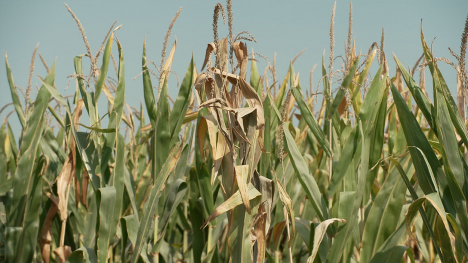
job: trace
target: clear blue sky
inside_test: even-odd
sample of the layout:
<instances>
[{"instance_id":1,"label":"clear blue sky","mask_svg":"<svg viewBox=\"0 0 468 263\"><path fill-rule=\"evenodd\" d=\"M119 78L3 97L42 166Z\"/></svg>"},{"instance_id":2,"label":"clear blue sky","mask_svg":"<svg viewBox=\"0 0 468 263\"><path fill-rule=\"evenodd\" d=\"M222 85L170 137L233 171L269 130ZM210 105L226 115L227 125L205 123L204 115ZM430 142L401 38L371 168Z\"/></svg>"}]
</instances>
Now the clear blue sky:
<instances>
[{"instance_id":1,"label":"clear blue sky","mask_svg":"<svg viewBox=\"0 0 468 263\"><path fill-rule=\"evenodd\" d=\"M176 35L178 44L174 62L172 68L182 80L193 52L198 71L202 65L207 43L213 42L212 22L213 8L217 1L83 1L66 2L82 22L93 53L98 50L106 33L114 21L124 26L116 33L123 46L126 65L126 100L132 106L138 107L143 98L142 78L131 80L141 72L141 60L143 40L147 33L147 54L149 59L159 63L165 33L170 22L180 6L184 7L174 27L168 47L168 53ZM436 57L446 57L454 61L447 48L451 46L458 54L460 47L460 39L468 9L468 1L438 1L415 0L411 1L353 1L353 32L356 37L357 52L365 53L373 42L380 42L381 30L385 27L385 51L390 62L391 76L395 74L395 67L391 55L393 51L403 64L412 66L422 53L420 38L420 22L422 18L426 40L430 43L435 36L433 50ZM255 36L258 43L248 43L249 53L252 48L272 61L275 51L277 55L278 78L284 78L290 60L303 49L307 48L306 52L297 60L294 67L296 72L301 72L302 87L309 87L309 72L315 63L320 65L322 53L325 49L327 58L329 53L329 26L333 1L233 1L234 33L246 30ZM56 86L62 94L71 95L75 89L74 80L66 92L67 76L74 74L73 57L87 52L74 20L61 1L0 1L0 52L7 53L16 85L23 88L27 87L30 61L35 45L40 42L38 50L50 66L57 58ZM344 42L347 38L349 1L337 1L335 24L335 55L343 54ZM0 65L0 108L11 101L3 56ZM440 65L444 75L453 93L456 85L456 73L450 66ZM33 84L41 84L36 75L46 76L45 69L37 56ZM175 78L171 75L170 95L174 97L177 92ZM9 120L14 130L19 131L19 123L15 114ZM227 27L219 23L219 36L227 36ZM259 58L258 68L262 73L267 63ZM314 87L319 79L320 71L316 70L314 77ZM12 108L11 106L0 115L1 122ZM428 87L431 91L431 77L427 74ZM110 76L115 77L114 69L110 67ZM101 103L101 113L107 105ZM114 57L118 50L114 44Z\"/></svg>"}]
</instances>

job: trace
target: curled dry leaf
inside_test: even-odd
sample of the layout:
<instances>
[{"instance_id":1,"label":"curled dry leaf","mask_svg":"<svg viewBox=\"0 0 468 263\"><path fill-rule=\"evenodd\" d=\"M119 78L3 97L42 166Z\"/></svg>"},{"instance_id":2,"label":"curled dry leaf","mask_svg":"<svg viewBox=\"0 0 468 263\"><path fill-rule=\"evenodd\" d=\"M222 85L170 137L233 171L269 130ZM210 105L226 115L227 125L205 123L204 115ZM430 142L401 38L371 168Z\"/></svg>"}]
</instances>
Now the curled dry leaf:
<instances>
[{"instance_id":1,"label":"curled dry leaf","mask_svg":"<svg viewBox=\"0 0 468 263\"><path fill-rule=\"evenodd\" d=\"M56 259L58 263L65 263L67 259L70 255L72 252L70 247L68 246L62 246L64 247L59 247L54 250L54 254L57 256Z\"/></svg>"},{"instance_id":2,"label":"curled dry leaf","mask_svg":"<svg viewBox=\"0 0 468 263\"><path fill-rule=\"evenodd\" d=\"M285 216L284 214L286 221L286 226L288 230L289 240L289 246L291 246L295 233L295 221L294 210L292 201L287 192L284 188L280 181L276 178L278 189L280 199L283 205L283 209ZM291 232L289 229L289 220L290 218L291 226ZM288 215L289 213L289 217L288 219Z\"/></svg>"},{"instance_id":3,"label":"curled dry leaf","mask_svg":"<svg viewBox=\"0 0 468 263\"><path fill-rule=\"evenodd\" d=\"M245 80L246 78L246 74L248 62L248 55L247 46L245 43L241 42L236 42L232 44L232 45L235 55L239 65L240 65L240 75L239 73L240 78Z\"/></svg>"},{"instance_id":4,"label":"curled dry leaf","mask_svg":"<svg viewBox=\"0 0 468 263\"><path fill-rule=\"evenodd\" d=\"M209 108L210 107L214 107L216 108L234 112L236 110L232 108L231 108L227 102L227 101L224 100L220 98L213 98L206 101L199 106L201 108L205 107Z\"/></svg>"},{"instance_id":5,"label":"curled dry leaf","mask_svg":"<svg viewBox=\"0 0 468 263\"><path fill-rule=\"evenodd\" d=\"M251 245L251 258L254 259L254 262L264 262L265 248L266 241L265 240L267 228L266 230L267 213L265 211L265 204L263 203L259 206L257 215L253 221L252 226L250 230L250 236L249 234Z\"/></svg>"},{"instance_id":6,"label":"curled dry leaf","mask_svg":"<svg viewBox=\"0 0 468 263\"><path fill-rule=\"evenodd\" d=\"M69 186L75 172L74 168L73 155L71 151L67 158L57 179L57 183L58 203L58 209L60 213L61 220L63 221L67 219L67 208L68 196Z\"/></svg>"},{"instance_id":7,"label":"curled dry leaf","mask_svg":"<svg viewBox=\"0 0 468 263\"><path fill-rule=\"evenodd\" d=\"M233 209L239 205L243 203L241 195L239 191L236 191L230 198L216 208L213 212L206 220L202 226L201 229L205 228L212 220L223 213L224 213ZM250 183L249 182L248 189L248 195L249 200L252 200L256 198L261 196L261 193Z\"/></svg>"},{"instance_id":8,"label":"curled dry leaf","mask_svg":"<svg viewBox=\"0 0 468 263\"><path fill-rule=\"evenodd\" d=\"M322 241L329 225L335 222L339 222L346 223L346 220L337 218L333 218L324 221L319 224L315 229L314 237L313 242L313 249L310 257L308 258L307 263L311 263L315 261L314 260L318 252L320 244Z\"/></svg>"},{"instance_id":9,"label":"curled dry leaf","mask_svg":"<svg viewBox=\"0 0 468 263\"><path fill-rule=\"evenodd\" d=\"M196 135L200 138L204 138L207 131L209 135L209 140L212 151L213 159L214 162L211 176L211 185L214 185L215 180L219 172L219 169L221 165L222 160L225 154L226 140L225 142L224 136L217 136L219 130L218 128L218 124L215 118L211 115L206 115L208 116L203 117L200 123L199 129L200 133ZM201 145L200 145L200 151L205 148Z\"/></svg>"},{"instance_id":10,"label":"curled dry leaf","mask_svg":"<svg viewBox=\"0 0 468 263\"><path fill-rule=\"evenodd\" d=\"M240 166L235 166L235 171L236 179L240 194L245 207L247 212L251 215L251 210L248 192L247 180L249 172L249 166L247 165L238 165Z\"/></svg>"},{"instance_id":11,"label":"curled dry leaf","mask_svg":"<svg viewBox=\"0 0 468 263\"><path fill-rule=\"evenodd\" d=\"M250 230L251 252L252 259L254 259L254 262L263 262L265 255L266 247L268 243L266 240L269 232L271 221L271 213L273 201L274 191L274 182L267 178L262 176L258 176L258 173L255 173L253 180L255 186L260 192L262 194L262 198L258 210L258 212L253 222Z\"/></svg>"},{"instance_id":12,"label":"curled dry leaf","mask_svg":"<svg viewBox=\"0 0 468 263\"><path fill-rule=\"evenodd\" d=\"M227 38L223 38L221 41L220 46L220 53L218 54L219 64L220 69L221 69L224 71L228 71L228 67L229 61L228 63L227 48Z\"/></svg>"},{"instance_id":13,"label":"curled dry leaf","mask_svg":"<svg viewBox=\"0 0 468 263\"><path fill-rule=\"evenodd\" d=\"M209 43L207 47L204 61L203 65L201 69L202 70L204 69L209 59L212 52L216 50L216 46L215 46L214 42L210 43Z\"/></svg>"},{"instance_id":14,"label":"curled dry leaf","mask_svg":"<svg viewBox=\"0 0 468 263\"><path fill-rule=\"evenodd\" d=\"M246 100L249 106L257 110L257 129L262 129L265 123L264 116L263 104L261 99L253 87L248 84L244 79L240 78L236 75L225 72L221 72L215 68L214 73L223 77L226 77L229 82L235 86L239 87L239 88ZM231 100L231 107L235 107L235 103Z\"/></svg>"}]
</instances>

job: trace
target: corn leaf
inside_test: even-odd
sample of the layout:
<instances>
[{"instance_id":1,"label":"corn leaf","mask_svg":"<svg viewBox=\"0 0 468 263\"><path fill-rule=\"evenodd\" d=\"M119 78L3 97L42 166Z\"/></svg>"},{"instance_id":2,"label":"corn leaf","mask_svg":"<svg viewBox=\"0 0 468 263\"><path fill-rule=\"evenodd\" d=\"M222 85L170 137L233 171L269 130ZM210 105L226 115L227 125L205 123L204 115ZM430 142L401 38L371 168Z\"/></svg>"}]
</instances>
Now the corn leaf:
<instances>
[{"instance_id":1,"label":"corn leaf","mask_svg":"<svg viewBox=\"0 0 468 263\"><path fill-rule=\"evenodd\" d=\"M287 148L291 157L290 159L299 180L304 191L307 195L319 218L322 222L328 218L328 209L324 199L321 195L317 184L314 178L310 173L306 162L304 158L300 152L288 128L287 123L284 123L284 136L286 139Z\"/></svg>"}]
</instances>

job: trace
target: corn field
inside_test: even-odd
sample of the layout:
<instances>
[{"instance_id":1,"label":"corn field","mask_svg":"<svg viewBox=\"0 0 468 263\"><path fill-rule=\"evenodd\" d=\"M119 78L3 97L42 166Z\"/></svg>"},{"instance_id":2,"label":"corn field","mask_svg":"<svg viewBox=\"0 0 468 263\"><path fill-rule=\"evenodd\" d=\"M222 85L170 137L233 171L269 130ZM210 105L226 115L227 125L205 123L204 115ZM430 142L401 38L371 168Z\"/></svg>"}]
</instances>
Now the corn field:
<instances>
[{"instance_id":1,"label":"corn field","mask_svg":"<svg viewBox=\"0 0 468 263\"><path fill-rule=\"evenodd\" d=\"M320 68L322 77L316 90L302 86L291 62L285 75L277 74L275 61L262 70L257 67L257 55L247 49L247 42L257 40L245 30L236 35L232 32L232 2L227 0L228 36L219 39L217 29L219 14L226 15L222 4L214 7L213 40L208 39L205 59L198 71L193 59L187 58L188 68L181 82L169 79L176 46L175 42L167 56L164 47L161 65L157 66L146 57L146 45L143 41L141 76L144 102L138 109L126 104L124 53L115 28L111 28L99 52L93 56L80 21L67 6L82 33L86 46L85 54L74 57L76 91L73 96L63 97L54 83L56 65L46 66L48 75L39 79L42 85L34 99L28 86L22 103L6 56L7 75L14 111L22 127L19 133L13 132L6 117L0 130L0 262L194 262L316 262L453 262L461 263L468 261L468 130L465 115L465 102L468 79L464 61L468 34L468 18L466 23L459 55L452 51L457 63L436 56L427 45L421 24L421 57L412 69L406 69L394 53L396 69L389 69L383 43L373 43L366 54L358 54L350 32L339 69L334 69L333 9L331 25L330 62L323 56ZM438 63L449 63L456 69L458 78L455 100L438 67ZM98 99L104 96L107 100L107 109L98 109ZM114 66L119 79L112 80L106 75ZM168 95L169 89L178 89L175 100ZM431 74L427 83L423 73L427 66ZM83 63L89 63L91 71L83 73ZM89 124L82 123L81 115L89 116ZM119 56L115 58L110 54L117 47ZM425 91L432 87L433 98ZM372 65L379 70L369 73ZM102 65L96 65L101 55ZM31 73L34 67L34 51Z\"/></svg>"}]
</instances>

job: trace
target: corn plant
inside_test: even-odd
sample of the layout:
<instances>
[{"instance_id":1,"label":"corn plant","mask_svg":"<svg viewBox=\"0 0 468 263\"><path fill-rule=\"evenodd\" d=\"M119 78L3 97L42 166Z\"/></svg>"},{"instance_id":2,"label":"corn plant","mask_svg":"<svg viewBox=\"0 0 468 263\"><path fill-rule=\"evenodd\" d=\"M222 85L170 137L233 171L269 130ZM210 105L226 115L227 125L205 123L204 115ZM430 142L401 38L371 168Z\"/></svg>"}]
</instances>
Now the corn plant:
<instances>
[{"instance_id":1,"label":"corn plant","mask_svg":"<svg viewBox=\"0 0 468 263\"><path fill-rule=\"evenodd\" d=\"M76 91L72 97L63 97L54 83L56 64L49 68L44 62L48 75L40 79L41 86L34 100L30 97L31 78L22 104L6 57L7 76L14 109L22 128L16 135L6 119L0 130L0 259L6 262L337 262L464 262L468 259L467 163L468 132L465 119L464 92L468 85L464 59L468 34L468 19L463 34L460 55L451 50L458 62L457 66L446 59L436 58L427 45L421 28L422 55L412 70L407 70L395 55L396 71L391 79L383 42L372 44L367 54L356 54L352 36L352 18L350 5L350 26L341 68L334 71L334 6L331 21L330 65L321 64L321 92L313 90L311 78L309 91L302 87L291 61L283 80L278 80L275 60L260 75L254 53L249 53L246 41L257 41L246 31L233 35L232 1L227 1L229 35L225 38L218 39L217 27L219 14L226 15L222 4L215 5L213 26L214 40L208 44L203 65L198 73L192 57L174 100L169 97L169 75L176 48L175 42L166 59L166 47L172 26L179 15L178 11L168 30L157 75L152 68L154 64L146 56L146 43L143 41L142 72L144 103L138 110L126 104L124 53L113 24L99 52L93 55L79 20L67 5L85 40L87 54L74 57ZM439 61L451 63L457 70L459 102L455 102L438 66ZM114 44L118 50L115 81L107 77ZM423 72L428 66L432 76L433 98L428 98ZM103 94L109 106L103 115L97 102ZM85 57L89 58L91 71L86 76L82 64ZM80 121L83 113L90 117L88 126ZM371 76L370 67L378 62L378 70ZM416 71L421 71L419 84L414 80ZM102 54L102 66L98 68L97 61ZM35 49L31 69L31 77L34 67ZM101 121L108 118L107 128Z\"/></svg>"}]
</instances>

